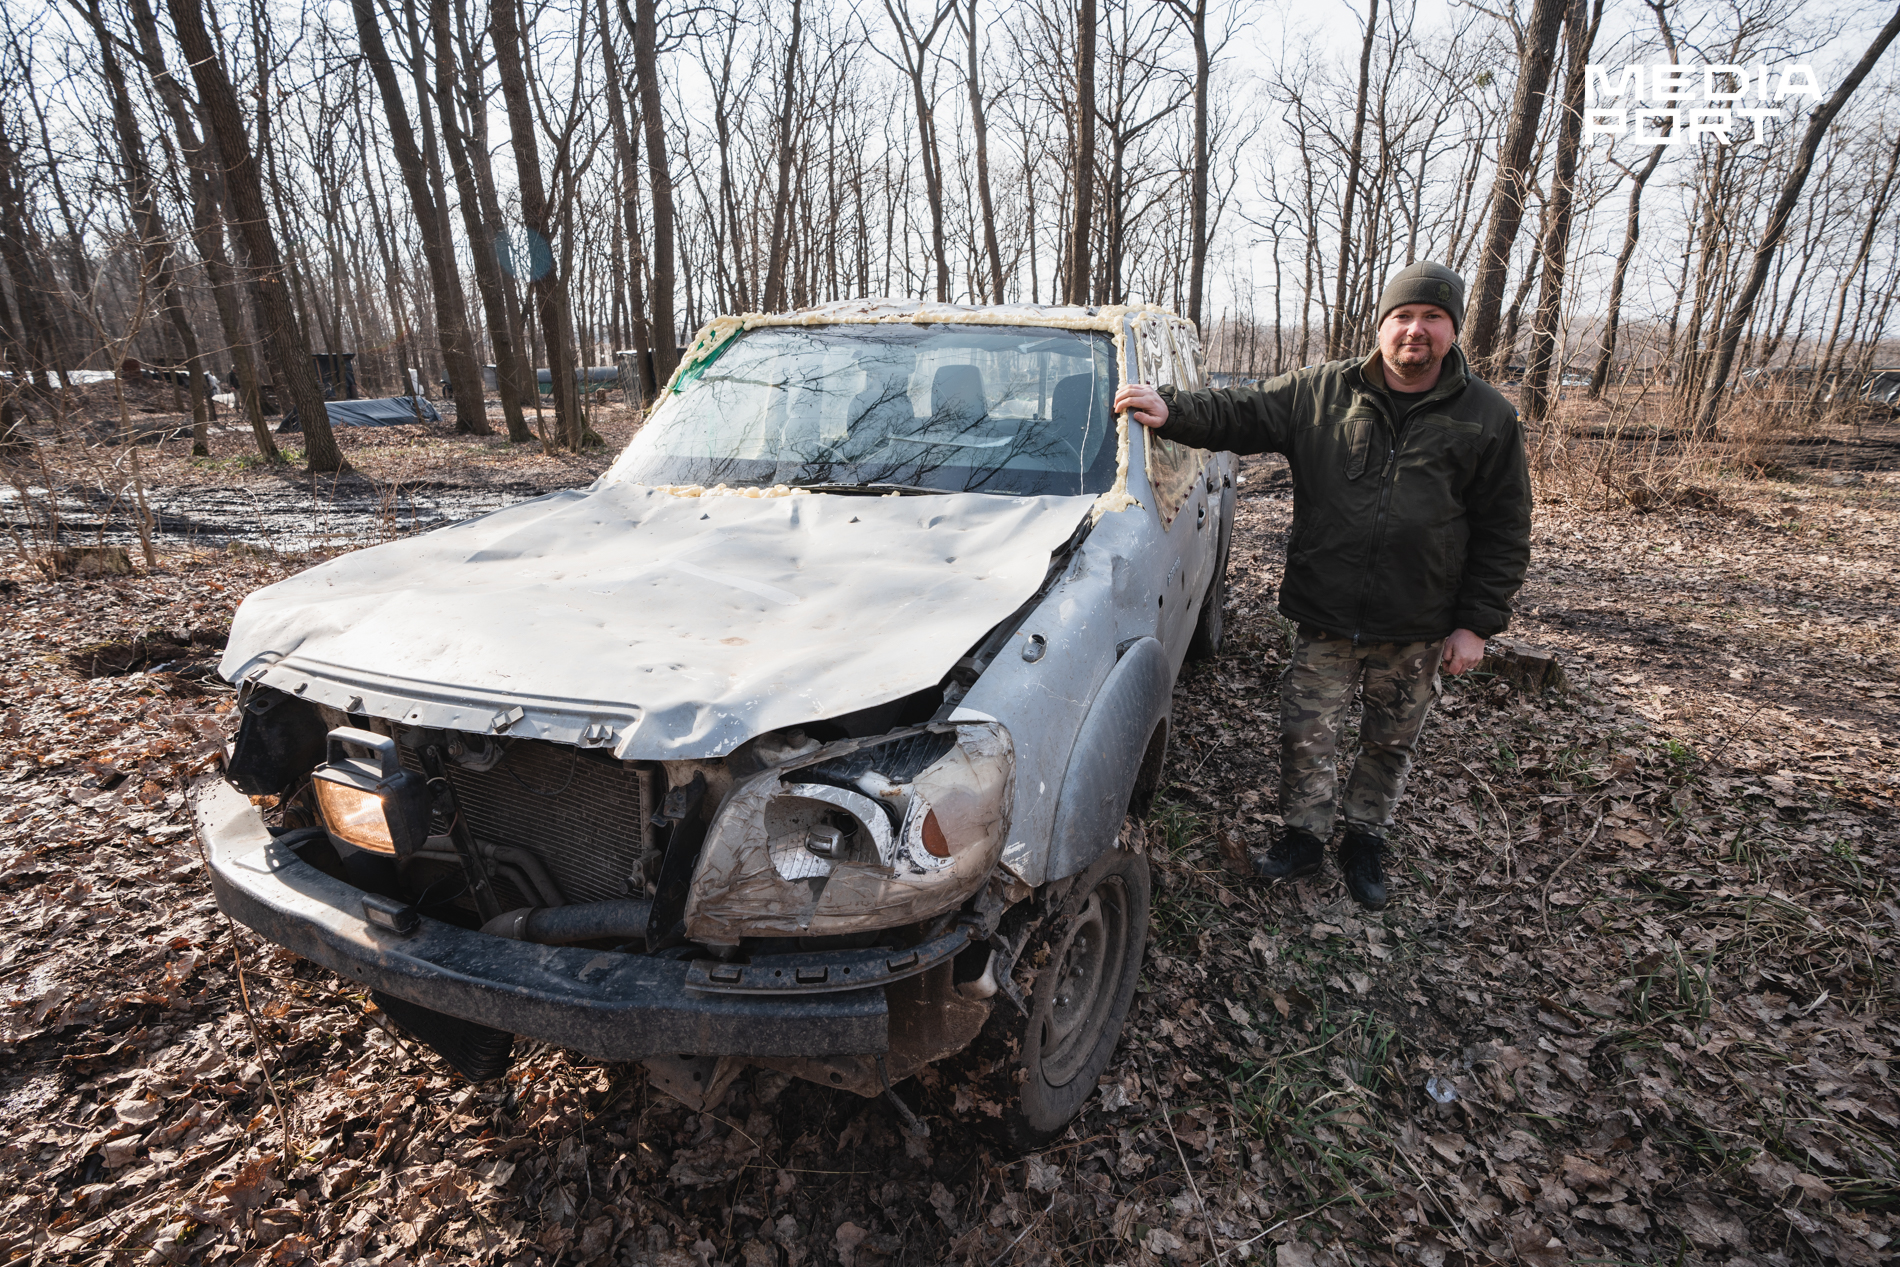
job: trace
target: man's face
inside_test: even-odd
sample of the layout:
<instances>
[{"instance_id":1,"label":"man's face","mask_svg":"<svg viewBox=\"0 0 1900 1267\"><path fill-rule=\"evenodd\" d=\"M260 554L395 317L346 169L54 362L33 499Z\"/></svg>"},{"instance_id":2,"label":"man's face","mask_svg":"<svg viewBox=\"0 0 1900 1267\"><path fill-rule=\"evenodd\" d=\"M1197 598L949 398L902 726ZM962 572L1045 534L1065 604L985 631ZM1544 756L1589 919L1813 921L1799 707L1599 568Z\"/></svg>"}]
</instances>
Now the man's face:
<instances>
[{"instance_id":1,"label":"man's face","mask_svg":"<svg viewBox=\"0 0 1900 1267\"><path fill-rule=\"evenodd\" d=\"M1447 310L1428 304L1408 304L1399 306L1386 315L1379 327L1379 349L1384 363L1403 377L1414 377L1431 371L1446 355L1456 337L1455 326Z\"/></svg>"}]
</instances>

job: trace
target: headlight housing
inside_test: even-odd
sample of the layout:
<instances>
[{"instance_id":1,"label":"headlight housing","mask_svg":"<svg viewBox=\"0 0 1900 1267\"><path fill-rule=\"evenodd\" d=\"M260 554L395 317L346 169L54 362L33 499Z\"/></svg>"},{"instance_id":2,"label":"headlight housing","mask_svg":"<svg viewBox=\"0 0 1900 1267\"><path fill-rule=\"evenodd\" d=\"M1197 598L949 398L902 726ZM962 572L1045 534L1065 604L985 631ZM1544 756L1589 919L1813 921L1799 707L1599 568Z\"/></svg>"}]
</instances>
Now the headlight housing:
<instances>
[{"instance_id":1,"label":"headlight housing","mask_svg":"<svg viewBox=\"0 0 1900 1267\"><path fill-rule=\"evenodd\" d=\"M337 728L326 736L327 762L312 772L312 788L320 815L329 834L339 846L390 857L405 856L419 848L428 834L429 807L425 780L401 767L394 739L355 728ZM367 749L376 755L373 760L348 756L349 746Z\"/></svg>"},{"instance_id":2,"label":"headlight housing","mask_svg":"<svg viewBox=\"0 0 1900 1267\"><path fill-rule=\"evenodd\" d=\"M1002 853L1010 819L1014 753L1007 731L998 723L919 726L875 739L839 742L747 780L728 797L710 828L689 893L685 916L688 937L728 945L744 937L832 935L867 931L917 922L958 905L983 884Z\"/></svg>"}]
</instances>

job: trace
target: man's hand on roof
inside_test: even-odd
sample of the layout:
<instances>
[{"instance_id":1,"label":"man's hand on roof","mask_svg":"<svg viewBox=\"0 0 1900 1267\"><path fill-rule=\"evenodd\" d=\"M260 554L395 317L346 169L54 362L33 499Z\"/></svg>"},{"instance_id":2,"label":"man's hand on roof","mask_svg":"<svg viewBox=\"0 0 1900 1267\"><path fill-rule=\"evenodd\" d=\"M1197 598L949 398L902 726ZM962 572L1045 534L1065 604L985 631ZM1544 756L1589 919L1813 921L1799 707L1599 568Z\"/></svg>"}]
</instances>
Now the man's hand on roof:
<instances>
[{"instance_id":1,"label":"man's hand on roof","mask_svg":"<svg viewBox=\"0 0 1900 1267\"><path fill-rule=\"evenodd\" d=\"M1169 413L1167 403L1151 385L1138 383L1128 383L1119 388L1114 401L1114 411L1118 413L1125 411L1131 412L1138 423L1149 428L1159 428L1165 424Z\"/></svg>"}]
</instances>

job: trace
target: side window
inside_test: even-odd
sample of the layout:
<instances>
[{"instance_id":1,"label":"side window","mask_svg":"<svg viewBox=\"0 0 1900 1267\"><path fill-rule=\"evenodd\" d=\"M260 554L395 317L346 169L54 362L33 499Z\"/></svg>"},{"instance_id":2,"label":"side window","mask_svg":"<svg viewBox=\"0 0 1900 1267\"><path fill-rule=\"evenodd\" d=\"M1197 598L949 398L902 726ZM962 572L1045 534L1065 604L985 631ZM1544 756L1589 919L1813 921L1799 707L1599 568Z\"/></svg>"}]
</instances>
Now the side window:
<instances>
[{"instance_id":1,"label":"side window","mask_svg":"<svg viewBox=\"0 0 1900 1267\"><path fill-rule=\"evenodd\" d=\"M1150 431L1145 438L1147 473L1164 527L1169 527L1190 497L1210 455L1204 450L1160 438ZM1150 317L1136 326L1141 345L1139 365L1154 385L1171 385L1182 391L1196 390L1201 384L1195 357L1199 347L1182 325Z\"/></svg>"},{"instance_id":2,"label":"side window","mask_svg":"<svg viewBox=\"0 0 1900 1267\"><path fill-rule=\"evenodd\" d=\"M1201 369L1201 344L1192 324L1184 320L1170 323L1170 335L1179 369L1179 384L1184 390L1198 391L1206 386Z\"/></svg>"}]
</instances>

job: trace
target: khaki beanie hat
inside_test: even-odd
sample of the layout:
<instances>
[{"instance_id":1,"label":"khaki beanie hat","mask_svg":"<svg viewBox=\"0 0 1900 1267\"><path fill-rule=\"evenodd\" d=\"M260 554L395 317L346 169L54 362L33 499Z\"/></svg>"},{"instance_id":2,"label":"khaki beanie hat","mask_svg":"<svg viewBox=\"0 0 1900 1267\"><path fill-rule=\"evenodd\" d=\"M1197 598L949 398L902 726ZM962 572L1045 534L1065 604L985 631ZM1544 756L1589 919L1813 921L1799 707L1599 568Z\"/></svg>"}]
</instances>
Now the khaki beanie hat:
<instances>
[{"instance_id":1,"label":"khaki beanie hat","mask_svg":"<svg viewBox=\"0 0 1900 1267\"><path fill-rule=\"evenodd\" d=\"M1429 304L1442 308L1451 316L1455 327L1461 330L1464 322L1465 294L1465 281L1455 272L1441 264L1429 261L1422 261L1403 268L1389 279L1378 300L1378 321L1382 323L1385 316L1398 307L1407 304Z\"/></svg>"}]
</instances>

